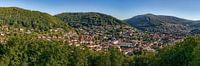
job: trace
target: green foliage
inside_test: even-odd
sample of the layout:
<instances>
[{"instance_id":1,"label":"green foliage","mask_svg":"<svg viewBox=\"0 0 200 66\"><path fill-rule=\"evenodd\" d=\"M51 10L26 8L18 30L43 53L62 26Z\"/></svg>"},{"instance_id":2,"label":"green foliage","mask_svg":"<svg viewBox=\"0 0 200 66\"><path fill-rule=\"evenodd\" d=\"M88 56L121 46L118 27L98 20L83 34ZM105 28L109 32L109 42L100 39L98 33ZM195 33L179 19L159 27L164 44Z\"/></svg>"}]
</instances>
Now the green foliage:
<instances>
[{"instance_id":1,"label":"green foliage","mask_svg":"<svg viewBox=\"0 0 200 66\"><path fill-rule=\"evenodd\" d=\"M70 63L69 66L88 66L87 57L87 52L84 47L80 47L76 48L77 47L71 47L72 50L69 52L69 56L70 54L69 59Z\"/></svg>"},{"instance_id":2,"label":"green foliage","mask_svg":"<svg viewBox=\"0 0 200 66\"><path fill-rule=\"evenodd\" d=\"M189 66L199 66L200 64L200 56L199 58L200 54L200 41L198 41L198 45L193 49L192 56L192 60L189 64Z\"/></svg>"},{"instance_id":3,"label":"green foliage","mask_svg":"<svg viewBox=\"0 0 200 66\"><path fill-rule=\"evenodd\" d=\"M94 66L111 66L112 61L110 59L110 54L108 53L101 53L100 55L96 56L94 64Z\"/></svg>"},{"instance_id":4,"label":"green foliage","mask_svg":"<svg viewBox=\"0 0 200 66\"><path fill-rule=\"evenodd\" d=\"M129 64L132 66L156 66L155 63L156 57L155 53L147 52L146 52L141 55L137 56L133 56L133 59L131 63Z\"/></svg>"},{"instance_id":5,"label":"green foliage","mask_svg":"<svg viewBox=\"0 0 200 66\"><path fill-rule=\"evenodd\" d=\"M147 52L143 51L141 55L133 56L127 56L122 54L118 49L114 47L107 50L102 51L98 51L98 52L90 50L87 48L82 46L78 47L73 46L69 46L66 44L60 42L52 41L48 41L33 39L30 37L15 36L17 37L10 37L10 38L7 43L3 44L0 44L0 65L5 66L198 66L200 62L199 58L200 48L199 38L190 37L186 39L182 42L180 42L175 45L168 47L162 49L157 52L159 53L155 53Z\"/></svg>"},{"instance_id":6,"label":"green foliage","mask_svg":"<svg viewBox=\"0 0 200 66\"><path fill-rule=\"evenodd\" d=\"M110 50L109 48L110 56L110 61L112 62L111 65L112 66L122 66L123 61L124 59L123 58L123 54L116 48L111 48Z\"/></svg>"},{"instance_id":7,"label":"green foliage","mask_svg":"<svg viewBox=\"0 0 200 66\"><path fill-rule=\"evenodd\" d=\"M123 61L123 57L124 57L121 52L118 51L120 50L113 48L114 49L109 49L109 51L101 52L96 52L89 50L85 47L80 46L82 47L69 46L66 44L60 42L52 41L48 41L33 39L31 37L27 37L18 36L14 37L10 37L10 38L7 43L3 44L0 44L0 65L11 66L64 66L107 66L121 66Z\"/></svg>"},{"instance_id":8,"label":"green foliage","mask_svg":"<svg viewBox=\"0 0 200 66\"><path fill-rule=\"evenodd\" d=\"M26 38L11 38L8 42L7 44L1 44L1 49L0 51L2 52L0 58L1 64L15 66L15 65L19 66L23 65L40 66L44 66L51 65L55 66L60 65L67 65L68 63L68 46L62 44L58 42L51 42L45 41L33 40Z\"/></svg>"},{"instance_id":9,"label":"green foliage","mask_svg":"<svg viewBox=\"0 0 200 66\"><path fill-rule=\"evenodd\" d=\"M25 27L31 29L35 29L43 31L45 31L52 28L62 28L67 29L68 27L67 25L60 20L46 13L39 12L37 11L33 11L25 10L20 8L12 7L1 7L0 10L0 25L8 25L18 27Z\"/></svg>"},{"instance_id":10,"label":"green foliage","mask_svg":"<svg viewBox=\"0 0 200 66\"><path fill-rule=\"evenodd\" d=\"M175 46L167 47L159 51L158 56L158 58L161 58L158 60L159 64L159 65L168 66L187 66L192 59L192 53L194 50L194 49L199 43L198 44L199 39L191 37L188 38L184 40L185 41L176 44Z\"/></svg>"},{"instance_id":11,"label":"green foliage","mask_svg":"<svg viewBox=\"0 0 200 66\"><path fill-rule=\"evenodd\" d=\"M125 24L127 23L123 22L122 21L115 18L111 16L99 13L91 12L87 13L62 13L55 16L61 19L61 20L67 23L71 26L77 28L86 26L85 27L99 26L114 25L120 25Z\"/></svg>"}]
</instances>

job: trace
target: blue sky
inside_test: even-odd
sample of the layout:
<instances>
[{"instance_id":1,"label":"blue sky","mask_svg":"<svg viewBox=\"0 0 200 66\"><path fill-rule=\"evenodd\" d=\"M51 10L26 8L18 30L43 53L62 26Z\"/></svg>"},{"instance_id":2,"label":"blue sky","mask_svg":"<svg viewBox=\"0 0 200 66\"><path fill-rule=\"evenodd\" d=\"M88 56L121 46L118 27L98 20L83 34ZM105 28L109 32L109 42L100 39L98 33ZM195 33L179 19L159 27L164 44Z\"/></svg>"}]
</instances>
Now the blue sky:
<instances>
[{"instance_id":1,"label":"blue sky","mask_svg":"<svg viewBox=\"0 0 200 66\"><path fill-rule=\"evenodd\" d=\"M19 7L27 9L40 11L49 13L53 15L64 12L98 12L107 14L111 15L120 19L125 19L130 18L134 16L149 13L151 13L159 15L168 15L175 16L188 19L195 20L200 20L200 0L0 0L0 6L3 7Z\"/></svg>"}]
</instances>

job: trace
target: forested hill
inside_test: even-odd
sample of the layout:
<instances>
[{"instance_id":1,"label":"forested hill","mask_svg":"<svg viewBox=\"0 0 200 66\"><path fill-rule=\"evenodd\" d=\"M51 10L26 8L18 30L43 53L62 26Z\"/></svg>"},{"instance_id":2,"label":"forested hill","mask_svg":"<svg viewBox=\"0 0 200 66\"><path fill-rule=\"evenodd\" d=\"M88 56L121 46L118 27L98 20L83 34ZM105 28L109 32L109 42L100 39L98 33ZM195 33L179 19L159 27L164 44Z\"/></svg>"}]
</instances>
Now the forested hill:
<instances>
[{"instance_id":1,"label":"forested hill","mask_svg":"<svg viewBox=\"0 0 200 66\"><path fill-rule=\"evenodd\" d=\"M93 12L90 12L86 13L63 13L56 15L55 16L59 18L65 22L70 23L68 24L74 27L87 26L85 27L95 26L99 26L114 25L112 26L118 25L122 25L126 24L126 23L113 17L112 16L100 13Z\"/></svg>"},{"instance_id":2,"label":"forested hill","mask_svg":"<svg viewBox=\"0 0 200 66\"><path fill-rule=\"evenodd\" d=\"M36 29L38 30L45 31L52 28L61 28L68 29L68 26L60 20L59 19L52 16L46 13L43 13L38 11L34 11L26 10L21 8L13 7L0 7L0 25L5 25L17 27L23 28L24 27L30 29Z\"/></svg>"},{"instance_id":3,"label":"forested hill","mask_svg":"<svg viewBox=\"0 0 200 66\"><path fill-rule=\"evenodd\" d=\"M149 14L145 14L143 15L139 15L126 20L128 23L137 28L143 31L155 32L166 33L176 34L179 33L187 34L188 33L192 30L195 29L199 29L200 23L199 21L194 21L180 18L172 16L159 15Z\"/></svg>"}]
</instances>

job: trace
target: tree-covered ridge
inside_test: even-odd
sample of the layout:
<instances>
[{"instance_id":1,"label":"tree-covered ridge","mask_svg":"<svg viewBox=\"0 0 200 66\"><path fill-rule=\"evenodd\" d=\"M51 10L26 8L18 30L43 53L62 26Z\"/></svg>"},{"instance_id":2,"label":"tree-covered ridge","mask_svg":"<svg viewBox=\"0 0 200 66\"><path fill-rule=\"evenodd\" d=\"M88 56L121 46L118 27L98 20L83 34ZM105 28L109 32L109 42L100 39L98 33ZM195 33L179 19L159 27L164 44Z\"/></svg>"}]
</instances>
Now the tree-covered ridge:
<instances>
[{"instance_id":1,"label":"tree-covered ridge","mask_svg":"<svg viewBox=\"0 0 200 66\"><path fill-rule=\"evenodd\" d=\"M70 26L78 27L83 26L88 26L86 27L95 26L99 26L114 25L122 25L127 23L123 22L122 21L115 18L109 15L104 14L100 13L93 12L90 12L86 13L62 13L55 16L57 17L64 21L65 22L69 23Z\"/></svg>"},{"instance_id":2,"label":"tree-covered ridge","mask_svg":"<svg viewBox=\"0 0 200 66\"><path fill-rule=\"evenodd\" d=\"M198 27L200 22L198 21L194 21L180 18L172 16L157 15L151 14L145 14L143 15L139 15L126 20L128 23L136 28L140 29L139 30L151 32L165 33L174 34L183 34L183 35L187 34L193 29L199 29Z\"/></svg>"},{"instance_id":3,"label":"tree-covered ridge","mask_svg":"<svg viewBox=\"0 0 200 66\"><path fill-rule=\"evenodd\" d=\"M57 18L54 17L46 13L44 13L37 11L32 11L19 8L15 7L0 7L0 25L6 25L18 27L24 27L26 28L39 30L43 31L46 30L44 31L54 28L60 28L67 29L68 27L67 25Z\"/></svg>"}]
</instances>

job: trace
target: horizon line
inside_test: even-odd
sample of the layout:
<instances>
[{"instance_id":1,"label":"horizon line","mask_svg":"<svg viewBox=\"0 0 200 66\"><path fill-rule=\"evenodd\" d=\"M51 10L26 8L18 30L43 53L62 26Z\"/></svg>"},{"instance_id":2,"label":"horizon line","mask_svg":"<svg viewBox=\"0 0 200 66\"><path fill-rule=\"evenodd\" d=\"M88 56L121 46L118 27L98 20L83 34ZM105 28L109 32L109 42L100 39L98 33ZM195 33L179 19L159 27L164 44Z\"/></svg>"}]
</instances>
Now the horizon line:
<instances>
[{"instance_id":1,"label":"horizon line","mask_svg":"<svg viewBox=\"0 0 200 66\"><path fill-rule=\"evenodd\" d=\"M36 9L24 8L24 7L10 6L0 6L0 8L18 8L26 10L34 11L38 11L44 13L46 13L52 16L53 16L63 13L99 13L111 16L120 20L124 20L132 18L136 16L141 15L150 14L158 16L169 16L176 17L182 19L190 20L195 21L200 21L200 19L195 19L183 18L179 16L169 15L165 14L161 14L149 13L151 12L148 13L138 14L131 17L125 18L120 18L110 14L104 12L96 11L69 11L71 12L67 11L64 11L56 13L53 13L49 12Z\"/></svg>"}]
</instances>

